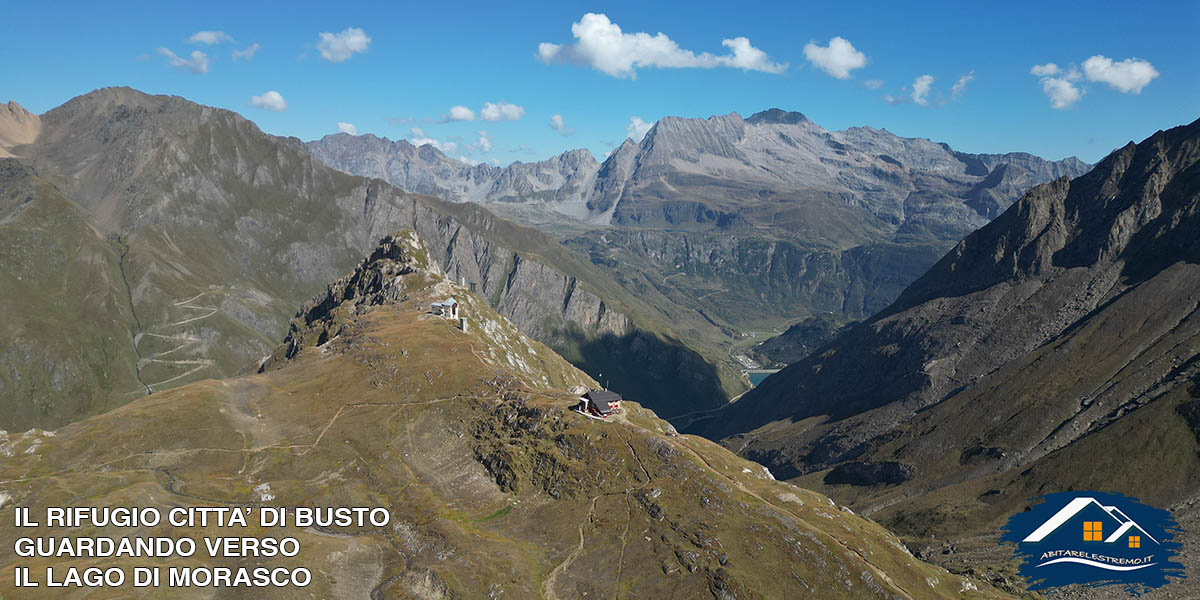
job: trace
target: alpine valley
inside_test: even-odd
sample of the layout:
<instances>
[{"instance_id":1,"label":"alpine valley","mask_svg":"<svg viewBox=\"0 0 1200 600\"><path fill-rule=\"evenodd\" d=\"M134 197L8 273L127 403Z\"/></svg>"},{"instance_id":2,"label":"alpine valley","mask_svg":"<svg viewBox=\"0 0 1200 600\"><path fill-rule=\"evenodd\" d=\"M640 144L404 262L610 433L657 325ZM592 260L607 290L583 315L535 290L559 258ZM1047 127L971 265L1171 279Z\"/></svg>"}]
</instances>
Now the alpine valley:
<instances>
[{"instance_id":1,"label":"alpine valley","mask_svg":"<svg viewBox=\"0 0 1200 600\"><path fill-rule=\"evenodd\" d=\"M1008 553L996 542L1006 516L1022 511L1031 497L1062 490L1113 490L1171 510L1184 528L1184 563L1194 570L1200 562L1200 333L1200 120L1118 148L1086 175L1037 186L992 222L968 236L884 310L763 383L712 420L705 431L739 453L768 466L775 475L828 494L883 523L939 559L996 580L1004 580ZM1163 597L1188 597L1185 582L1162 589Z\"/></svg>"},{"instance_id":2,"label":"alpine valley","mask_svg":"<svg viewBox=\"0 0 1200 600\"><path fill-rule=\"evenodd\" d=\"M286 339L256 374L190 383L137 399L117 409L49 432L37 429L0 436L2 500L39 510L62 503L142 507L379 506L393 515L386 528L290 526L273 534L297 538L301 554L272 561L273 568L308 568L314 575L306 588L227 588L220 598L513 598L642 597L731 598L817 596L825 598L1008 598L1002 591L918 560L889 532L818 494L773 480L764 469L703 438L683 436L649 410L630 402L608 422L571 411L572 386L597 386L596 382L523 332L480 297L450 280L416 232L386 235L366 259L297 312ZM107 567L131 565L248 568L263 563L261 558L199 559L116 558ZM13 567L88 567L89 559L16 557L4 554L0 584L14 590ZM429 303L450 294L459 300L472 328L428 313ZM21 597L129 597L121 588L82 588ZM0 542L9 548L23 532L7 510L0 517ZM130 535L111 526L74 529L75 536ZM174 589L172 597L212 598L212 588ZM165 524L137 531L140 536L179 536ZM224 535L214 526L189 528L191 535Z\"/></svg>"},{"instance_id":3,"label":"alpine valley","mask_svg":"<svg viewBox=\"0 0 1200 600\"><path fill-rule=\"evenodd\" d=\"M304 551L277 563L314 572L310 588L171 590L195 598L888 598L1030 598L999 530L1043 493L1081 489L1118 491L1171 511L1184 527L1182 562L1200 566L1200 120L1114 150L1096 165L1019 153L975 154L869 127L828 131L796 111L659 120L639 142L628 138L600 161L586 149L505 167L456 161L432 146L343 133L312 141L269 135L235 112L127 88L103 88L35 116L13 101L0 107L0 510L0 548L24 535L11 506L284 507L380 506L393 517L386 527L288 527ZM0 553L0 590L14 589L16 567L86 567L91 559L14 556ZM114 565L256 567L257 557L113 560ZM130 597L115 588L48 591L38 598ZM1196 597L1177 580L1151 598ZM70 536L134 535L104 527L81 527ZM1067 590L1067 597L1121 597L1109 589ZM785 367L751 389L748 370ZM178 536L165 526L139 528L138 536Z\"/></svg>"}]
</instances>

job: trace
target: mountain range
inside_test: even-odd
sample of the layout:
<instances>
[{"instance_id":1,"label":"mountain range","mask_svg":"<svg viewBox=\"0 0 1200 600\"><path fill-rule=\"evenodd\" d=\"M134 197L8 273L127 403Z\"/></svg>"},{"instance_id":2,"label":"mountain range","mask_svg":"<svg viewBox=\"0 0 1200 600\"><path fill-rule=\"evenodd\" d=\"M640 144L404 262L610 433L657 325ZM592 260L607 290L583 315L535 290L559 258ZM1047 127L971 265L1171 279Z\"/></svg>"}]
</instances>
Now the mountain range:
<instances>
[{"instance_id":1,"label":"mountain range","mask_svg":"<svg viewBox=\"0 0 1200 600\"><path fill-rule=\"evenodd\" d=\"M128 88L106 88L81 96L37 117L10 103L2 126L8 158L0 158L0 282L1 333L0 428L54 427L112 408L146 394L200 379L253 371L285 332L290 311L366 254L384 233L400 228L415 229L436 251L443 270L464 284L472 285L502 313L579 364L652 405L657 397L677 405L660 407L671 412L718 406L741 384L715 348L703 355L679 341L666 314L626 291L603 270L539 232L501 219L478 206L405 193L381 181L347 175L324 166L297 139L269 136L234 112L198 105L178 97L148 95ZM661 389L689 390L686 398L656 394ZM702 322L692 329L717 329Z\"/></svg>"},{"instance_id":2,"label":"mountain range","mask_svg":"<svg viewBox=\"0 0 1200 600\"><path fill-rule=\"evenodd\" d=\"M353 174L382 178L408 191L483 204L502 215L541 228L598 264L612 269L614 277L634 294L669 306L685 323L702 319L721 328L726 335L713 343L741 348L776 329L811 315L832 315L837 323L861 319L884 307L963 236L996 216L1033 184L1084 173L1089 165L1074 158L1051 162L1025 153L967 154L928 140L904 138L868 126L829 132L799 113L770 109L744 119L736 113L702 119L667 117L657 122L639 143L628 138L599 164L585 151L576 149L542 162L471 166L447 157L431 146L413 147L409 142L337 133L307 144L314 154L331 166Z\"/></svg>"},{"instance_id":3,"label":"mountain range","mask_svg":"<svg viewBox=\"0 0 1200 600\"><path fill-rule=\"evenodd\" d=\"M0 395L0 429L0 472L0 507L58 502L251 505L383 504L402 519L388 531L296 531L328 577L316 593L324 597L558 597L679 594L689 597L999 597L1024 590L997 532L1036 495L1067 489L1117 490L1173 511L1187 532L1200 524L1200 187L1200 120L1115 150L1093 168L1075 159L1048 161L1026 154L966 154L941 144L864 127L829 132L794 111L660 120L639 143L628 139L600 162L579 149L536 164L466 165L429 146L342 134L311 142L267 135L237 113L125 88L105 88L35 116L13 102L0 106ZM622 392L625 409L603 421L568 410L584 387ZM741 367L791 362L748 393ZM430 314L431 301L458 299L465 323ZM1200 537L1184 533L1184 563L1200 566ZM0 544L11 544L17 531L3 521Z\"/></svg>"},{"instance_id":4,"label":"mountain range","mask_svg":"<svg viewBox=\"0 0 1200 600\"><path fill-rule=\"evenodd\" d=\"M743 455L769 466L774 474L830 494L913 539L972 539L990 549L992 561L999 563L993 528L1039 493L1076 489L1115 490L1175 511L1187 530L1200 519L1195 508L1200 482L1200 159L1199 120L1116 150L1085 175L1036 186L995 220L964 239L885 310L840 335L803 360L770 377L714 419L706 432Z\"/></svg>"}]
</instances>

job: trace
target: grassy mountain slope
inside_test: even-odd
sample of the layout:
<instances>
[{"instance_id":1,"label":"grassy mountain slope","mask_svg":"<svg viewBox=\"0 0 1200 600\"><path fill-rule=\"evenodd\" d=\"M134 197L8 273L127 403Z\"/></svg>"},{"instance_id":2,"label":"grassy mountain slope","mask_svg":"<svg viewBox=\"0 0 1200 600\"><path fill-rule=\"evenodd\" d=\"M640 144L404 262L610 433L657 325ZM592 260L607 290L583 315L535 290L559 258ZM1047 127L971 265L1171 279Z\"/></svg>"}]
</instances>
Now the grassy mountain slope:
<instances>
[{"instance_id":1,"label":"grassy mountain slope","mask_svg":"<svg viewBox=\"0 0 1200 600\"><path fill-rule=\"evenodd\" d=\"M49 432L37 430L1 436L0 502L40 508L50 504L174 506L384 506L394 518L386 529L314 528L272 532L301 539L302 553L277 564L312 568L314 584L306 589L227 590L220 597L293 598L667 597L994 598L1007 597L983 584L920 562L883 528L834 505L828 498L770 479L762 469L703 439L679 435L651 411L627 402L622 416L606 423L570 411L566 386L595 383L546 347L528 338L484 301L446 279L428 250L413 234L390 236L354 273L336 281L297 314L288 339L262 373L229 379L200 381L145 397L110 412ZM465 333L449 321L426 313L429 302L450 295L458 298L471 325ZM10 547L19 531L9 510L0 511L0 542ZM114 590L49 591L44 597L119 597ZM12 586L12 556L0 568L0 585ZM209 597L213 591L197 587L174 597ZM117 559L115 564L167 564L155 559ZM253 566L257 560L229 558L221 566ZM182 535L164 528L121 533ZM173 566L199 566L204 560L171 560ZM111 533L83 527L76 535ZM57 558L56 567L83 563ZM36 570L41 561L21 559Z\"/></svg>"},{"instance_id":2,"label":"grassy mountain slope","mask_svg":"<svg viewBox=\"0 0 1200 600\"><path fill-rule=\"evenodd\" d=\"M128 292L121 273L122 246L95 227L90 215L14 158L0 159L0 265L0 303L6 309L0 323L0 397L13 399L5 404L7 423L36 422L53 413L72 420L107 410L136 397L137 365ZM74 400L70 407L56 406L55 399L68 396ZM70 335L64 335L63 324L70 324Z\"/></svg>"}]
</instances>

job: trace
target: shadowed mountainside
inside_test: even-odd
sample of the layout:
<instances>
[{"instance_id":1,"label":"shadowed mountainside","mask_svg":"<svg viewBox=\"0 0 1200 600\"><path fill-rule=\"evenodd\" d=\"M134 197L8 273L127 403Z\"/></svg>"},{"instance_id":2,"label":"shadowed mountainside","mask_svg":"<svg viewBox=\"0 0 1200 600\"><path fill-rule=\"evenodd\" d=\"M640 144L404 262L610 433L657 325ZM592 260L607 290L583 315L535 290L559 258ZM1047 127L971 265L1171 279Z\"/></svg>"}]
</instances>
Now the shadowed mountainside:
<instances>
[{"instance_id":1,"label":"shadowed mountainside","mask_svg":"<svg viewBox=\"0 0 1200 600\"><path fill-rule=\"evenodd\" d=\"M1177 511L1182 521L1194 520L1200 473L1195 391L1200 369L1200 121L1162 132L1113 152L1089 174L1038 186L990 224L966 238L886 310L846 332L808 358L771 377L713 420L706 431L780 475L822 489L915 538L965 536L990 531L1033 495L1073 489L1116 490ZM1200 555L1191 545L1193 564Z\"/></svg>"}]
</instances>

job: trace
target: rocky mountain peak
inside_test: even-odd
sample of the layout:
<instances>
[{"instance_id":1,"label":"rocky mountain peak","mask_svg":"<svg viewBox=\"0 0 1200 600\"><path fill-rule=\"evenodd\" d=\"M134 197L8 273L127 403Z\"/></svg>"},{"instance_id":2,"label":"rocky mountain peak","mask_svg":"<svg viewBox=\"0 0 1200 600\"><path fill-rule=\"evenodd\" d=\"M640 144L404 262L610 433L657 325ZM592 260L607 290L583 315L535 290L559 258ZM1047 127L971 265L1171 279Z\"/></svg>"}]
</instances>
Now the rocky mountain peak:
<instances>
[{"instance_id":1,"label":"rocky mountain peak","mask_svg":"<svg viewBox=\"0 0 1200 600\"><path fill-rule=\"evenodd\" d=\"M765 124L769 125L776 124L785 124L792 125L812 122L806 116L799 112L791 111L787 111L777 108L771 108L754 114L746 119L746 123L754 125Z\"/></svg>"},{"instance_id":2,"label":"rocky mountain peak","mask_svg":"<svg viewBox=\"0 0 1200 600\"><path fill-rule=\"evenodd\" d=\"M33 143L37 138L41 129L41 121L39 117L29 112L16 102L11 100L6 104L0 104L0 157L12 156L11 150L17 146Z\"/></svg>"},{"instance_id":3,"label":"rocky mountain peak","mask_svg":"<svg viewBox=\"0 0 1200 600\"><path fill-rule=\"evenodd\" d=\"M299 353L304 347L323 344L338 333L352 317L366 307L398 303L409 299L409 294L418 289L445 281L441 269L430 260L429 251L414 231L402 231L385 236L374 250L350 273L329 284L325 291L301 307L289 325L289 332L283 344L259 370L266 370Z\"/></svg>"},{"instance_id":4,"label":"rocky mountain peak","mask_svg":"<svg viewBox=\"0 0 1200 600\"><path fill-rule=\"evenodd\" d=\"M1198 239L1191 234L1200 223L1189 216L1198 206L1194 184L1200 147L1200 120L1189 125L1159 132L1140 144L1129 143L1102 160L1090 173L1073 180L1066 177L1035 187L993 222L967 237L936 265L903 293L889 312L901 310L939 296L957 296L1007 280L1017 281L1050 276L1056 269L1095 268L1118 262L1129 270L1162 264L1161 257L1196 260Z\"/></svg>"}]
</instances>

